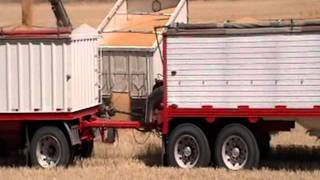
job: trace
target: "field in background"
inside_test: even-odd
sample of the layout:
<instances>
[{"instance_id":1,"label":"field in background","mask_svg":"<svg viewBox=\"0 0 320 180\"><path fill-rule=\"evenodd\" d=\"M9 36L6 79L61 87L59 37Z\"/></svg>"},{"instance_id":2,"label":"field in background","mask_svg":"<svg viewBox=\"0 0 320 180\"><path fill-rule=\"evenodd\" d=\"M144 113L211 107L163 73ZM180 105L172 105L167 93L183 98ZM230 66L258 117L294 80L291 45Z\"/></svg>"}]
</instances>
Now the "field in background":
<instances>
[{"instance_id":1,"label":"field in background","mask_svg":"<svg viewBox=\"0 0 320 180\"><path fill-rule=\"evenodd\" d=\"M120 142L115 145L107 145L97 142L96 146L95 157L91 159L79 161L73 166L66 169L40 170L19 166L17 162L11 163L10 160L1 160L0 167L0 179L8 180L13 179L35 180L40 179L129 179L320 179L320 149L319 142L314 138L307 136L304 129L299 126L293 132L274 135L272 140L273 150L271 157L267 160L262 162L262 167L258 170L254 170L235 172L228 171L224 169L206 168L187 170L163 167L160 166L161 162L161 142L159 138L154 135L150 135L150 137L146 143L142 145L136 144L131 130L120 131ZM243 18L268 19L291 18L320 18L320 0L315 0L215 0L210 1L195 1L191 2L191 22L223 21L230 18L234 20ZM97 26L101 20L111 8L112 4L105 1L104 3L68 3L66 7L75 26L85 22L93 26ZM8 3L0 3L0 26L11 25L19 25L20 19L20 8L19 4ZM37 4L35 8L35 24L42 26L54 26L54 20L51 14L48 4ZM140 135L135 132L136 137L139 141L143 141L148 135ZM7 167L12 165L17 167Z\"/></svg>"},{"instance_id":2,"label":"field in background","mask_svg":"<svg viewBox=\"0 0 320 180\"><path fill-rule=\"evenodd\" d=\"M205 1L191 1L190 6L190 15L191 22L208 22L243 19L251 18L258 19L277 19L296 18L300 19L311 18L320 18L320 0L207 0ZM109 0L105 0L99 4L98 2L86 3L81 2L75 3L66 3L66 8L74 25L77 26L83 23L87 23L93 26L97 26L112 7L113 3ZM16 3L5 3L0 1L0 27L5 26L12 25L16 26L20 24L21 20L20 4ZM34 6L34 25L39 26L55 26L55 20L50 9L49 3L41 3Z\"/></svg>"}]
</instances>

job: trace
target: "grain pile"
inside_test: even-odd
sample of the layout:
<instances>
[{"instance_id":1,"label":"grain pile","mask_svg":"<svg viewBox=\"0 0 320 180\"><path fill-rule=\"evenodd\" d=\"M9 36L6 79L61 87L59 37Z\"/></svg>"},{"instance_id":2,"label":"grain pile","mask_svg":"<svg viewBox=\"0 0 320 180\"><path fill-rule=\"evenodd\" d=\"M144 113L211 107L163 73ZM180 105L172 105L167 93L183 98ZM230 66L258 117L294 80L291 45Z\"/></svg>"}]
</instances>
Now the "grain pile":
<instances>
[{"instance_id":1,"label":"grain pile","mask_svg":"<svg viewBox=\"0 0 320 180\"><path fill-rule=\"evenodd\" d=\"M21 4L22 8L22 25L29 27L31 27L33 22L33 0L22 0Z\"/></svg>"}]
</instances>

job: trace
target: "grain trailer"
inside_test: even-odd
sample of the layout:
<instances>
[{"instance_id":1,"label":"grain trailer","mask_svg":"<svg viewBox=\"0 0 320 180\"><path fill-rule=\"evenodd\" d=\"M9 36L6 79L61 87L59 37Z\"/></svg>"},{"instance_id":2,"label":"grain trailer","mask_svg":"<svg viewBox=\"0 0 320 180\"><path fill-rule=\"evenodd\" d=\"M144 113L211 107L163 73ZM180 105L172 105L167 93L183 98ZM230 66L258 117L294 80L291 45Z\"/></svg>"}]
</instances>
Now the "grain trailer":
<instances>
[{"instance_id":1,"label":"grain trailer","mask_svg":"<svg viewBox=\"0 0 320 180\"><path fill-rule=\"evenodd\" d=\"M49 0L57 20L57 28L25 27L24 26L0 28L0 148L0 153L6 155L12 152L20 152L26 156L26 163L45 168L50 168L58 166L66 166L73 162L74 156L90 157L93 151L93 140L95 136L94 128L100 128L103 139L104 129L107 122L107 127L140 127L142 123L138 122L108 121L105 109L102 105L100 92L101 86L100 75L101 63L98 52L98 41L99 35L95 29L87 25L82 25L74 30L61 1L57 0Z\"/></svg>"},{"instance_id":2,"label":"grain trailer","mask_svg":"<svg viewBox=\"0 0 320 180\"><path fill-rule=\"evenodd\" d=\"M305 127L310 135L319 137L320 127L320 90L320 53L318 49L320 44L320 20L283 20L281 21L267 21L251 24L227 23L199 24L178 24L170 28L164 36L163 50L164 58L164 97L163 122L162 131L166 148L167 159L169 164L186 168L197 166L206 166L211 162L219 166L234 170L258 167L260 157L265 156L270 147L270 134L279 131L288 131L293 128L296 122Z\"/></svg>"}]
</instances>

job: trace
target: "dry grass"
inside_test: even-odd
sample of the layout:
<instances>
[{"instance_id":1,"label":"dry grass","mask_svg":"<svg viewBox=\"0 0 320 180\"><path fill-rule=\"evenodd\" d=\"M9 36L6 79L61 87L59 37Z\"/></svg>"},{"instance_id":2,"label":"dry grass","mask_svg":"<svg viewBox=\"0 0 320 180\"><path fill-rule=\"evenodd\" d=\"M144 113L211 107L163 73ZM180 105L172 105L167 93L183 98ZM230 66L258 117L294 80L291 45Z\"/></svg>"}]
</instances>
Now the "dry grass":
<instances>
[{"instance_id":1,"label":"dry grass","mask_svg":"<svg viewBox=\"0 0 320 180\"><path fill-rule=\"evenodd\" d=\"M95 157L87 160L79 161L73 166L66 169L41 170L19 166L19 162L11 162L11 159L2 160L0 168L0 179L8 180L13 179L35 180L40 179L141 179L320 179L320 151L319 142L314 138L307 136L304 129L299 126L290 133L281 133L274 136L272 141L273 147L273 151L268 160L262 161L261 166L258 170L254 170L235 172L228 171L224 169L208 168L185 170L165 167L161 167L161 140L155 136L151 136L147 143L143 145L136 144L133 138L131 131L120 131L120 143L117 145L107 145L97 142L96 145ZM252 17L258 19L283 18L315 18L320 17L320 1L316 0L266 0L262 1L254 0L220 0L200 2L196 1L191 3L191 19L193 22L214 21L222 21L226 19L239 19L245 17ZM92 3L88 4L80 3L72 3L66 5L74 24L77 25L86 22L96 27L104 16L112 6L110 3ZM20 21L20 8L18 4L10 4L0 3L0 26L9 25L17 25ZM37 25L54 25L53 17L49 13L49 8L47 4L38 4L35 8L35 17L38 17L35 21ZM144 136L139 136L139 140L143 140Z\"/></svg>"},{"instance_id":2,"label":"dry grass","mask_svg":"<svg viewBox=\"0 0 320 180\"><path fill-rule=\"evenodd\" d=\"M217 169L213 167L187 170L165 167L161 167L161 140L152 134L146 144L142 145L137 144L133 138L131 130L126 130L120 131L120 142L115 145L108 145L96 142L95 157L87 160L78 160L75 165L66 169L61 168L50 170L42 170L22 167L6 167L4 166L0 168L0 179L26 179L24 180L50 179L144 179L223 179L317 179L320 177L320 148L316 139L306 135L304 129L299 126L290 133L281 133L273 137L272 143L273 147L272 153L268 159L261 162L261 167L257 170L249 170L237 172L228 171L224 169ZM147 135L136 134L137 140L143 141Z\"/></svg>"}]
</instances>

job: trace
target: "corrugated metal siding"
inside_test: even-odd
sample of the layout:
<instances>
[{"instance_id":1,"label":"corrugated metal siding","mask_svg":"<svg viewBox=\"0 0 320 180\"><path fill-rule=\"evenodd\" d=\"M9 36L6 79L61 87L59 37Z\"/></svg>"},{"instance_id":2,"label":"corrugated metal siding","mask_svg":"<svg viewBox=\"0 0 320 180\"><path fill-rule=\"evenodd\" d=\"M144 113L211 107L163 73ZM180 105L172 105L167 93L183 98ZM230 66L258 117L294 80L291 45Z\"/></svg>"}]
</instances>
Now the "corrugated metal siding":
<instances>
[{"instance_id":1,"label":"corrugated metal siding","mask_svg":"<svg viewBox=\"0 0 320 180\"><path fill-rule=\"evenodd\" d=\"M21 41L13 40L11 41L5 41L0 44L0 80L1 87L0 104L0 112L26 112L41 111L48 112L55 111L58 109L65 109L66 105L66 98L64 95L65 90L63 83L64 82L63 65L65 60L64 56L69 57L68 51L64 51L63 47L69 46L67 41L62 42L50 41L34 42L36 41Z\"/></svg>"},{"instance_id":2,"label":"corrugated metal siding","mask_svg":"<svg viewBox=\"0 0 320 180\"><path fill-rule=\"evenodd\" d=\"M100 84L99 79L100 68L99 70L98 51L97 40L89 38L87 39L73 40L71 46L72 50L72 79L73 85L71 93L73 102L72 109L74 111L83 109L97 105L100 101L99 92L99 88Z\"/></svg>"},{"instance_id":3,"label":"corrugated metal siding","mask_svg":"<svg viewBox=\"0 0 320 180\"><path fill-rule=\"evenodd\" d=\"M97 38L94 38L92 34L87 36L80 37L81 28L75 30L70 39L32 40L4 40L0 42L0 113L21 112L65 112L76 111L94 106L100 104L99 93L99 74L97 42ZM83 30L87 30L85 26Z\"/></svg>"},{"instance_id":4,"label":"corrugated metal siding","mask_svg":"<svg viewBox=\"0 0 320 180\"><path fill-rule=\"evenodd\" d=\"M285 105L292 108L309 108L320 104L320 35L316 34L302 34L300 35L277 35L230 37L169 37L168 40L168 100L170 104L176 104L180 107L200 107L203 105L210 105L221 108L235 108L241 105L248 105L255 108L272 108L277 105ZM176 71L176 75L172 76L171 71Z\"/></svg>"}]
</instances>

